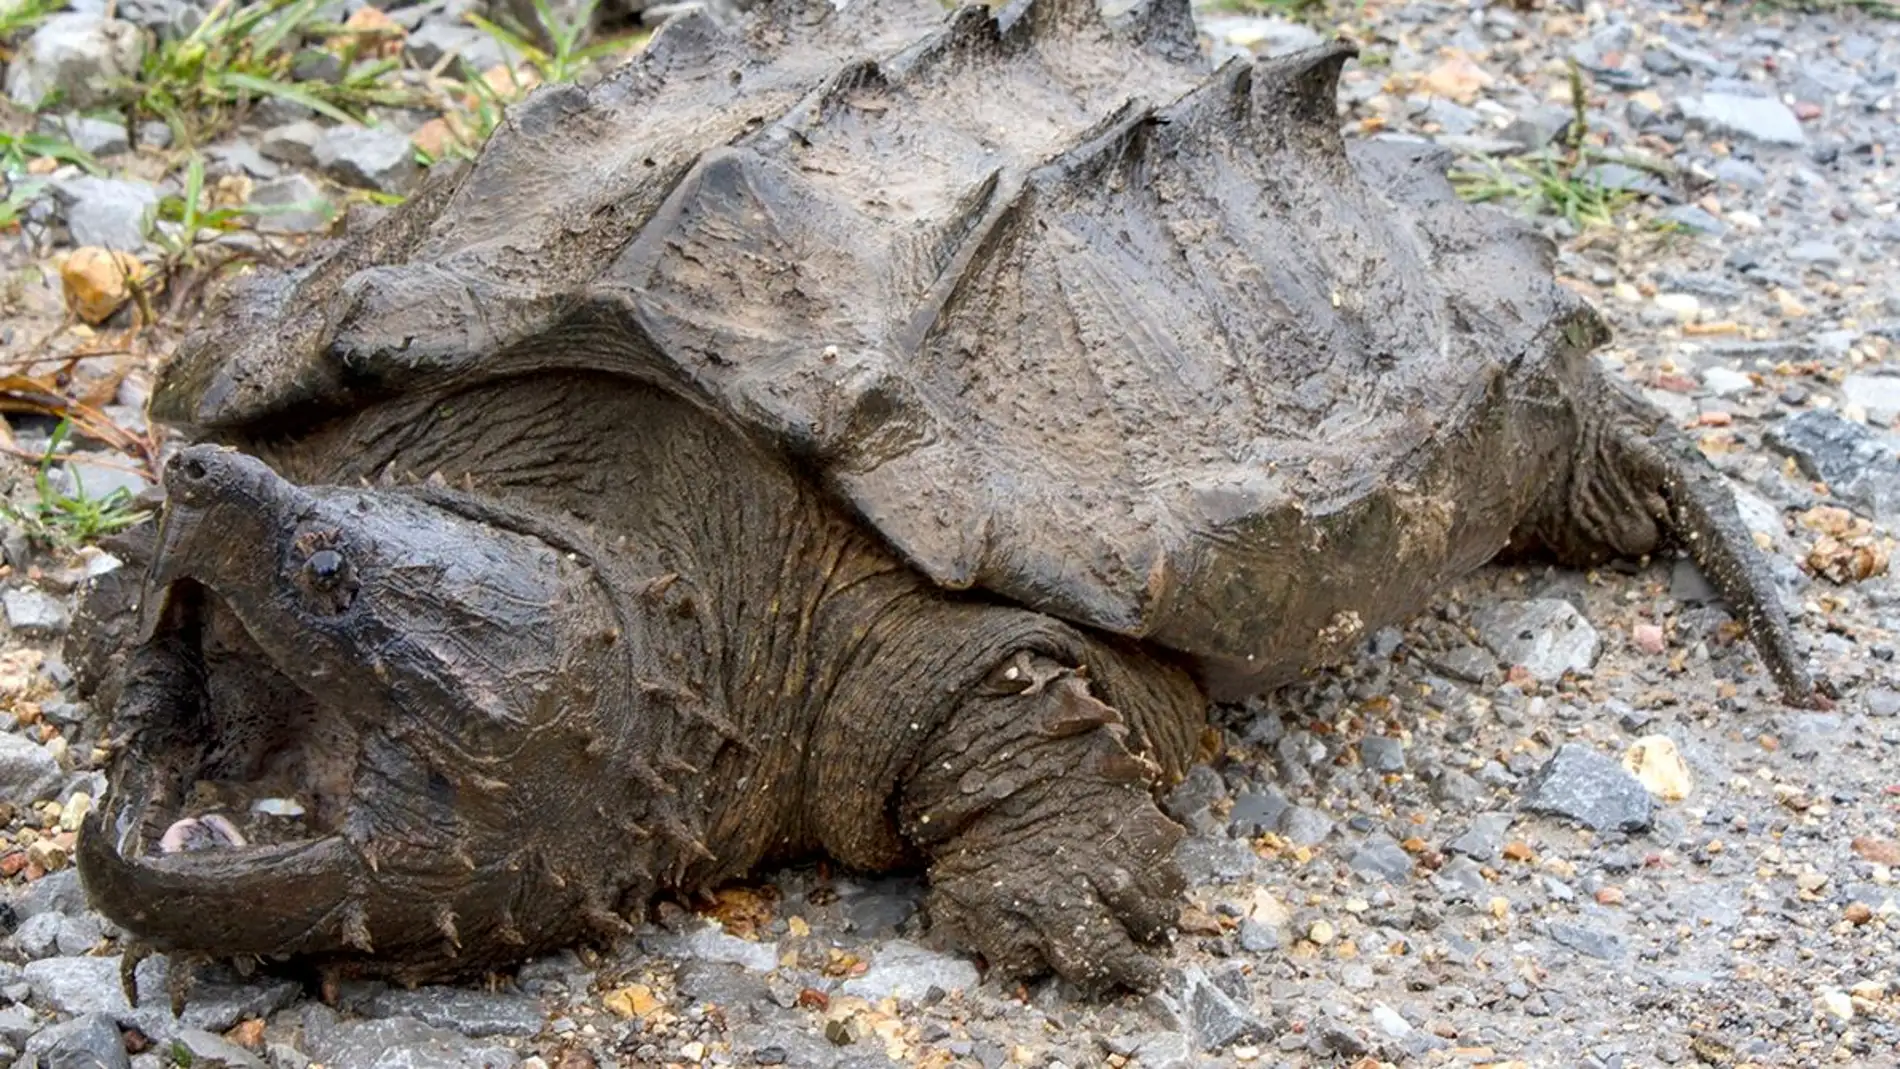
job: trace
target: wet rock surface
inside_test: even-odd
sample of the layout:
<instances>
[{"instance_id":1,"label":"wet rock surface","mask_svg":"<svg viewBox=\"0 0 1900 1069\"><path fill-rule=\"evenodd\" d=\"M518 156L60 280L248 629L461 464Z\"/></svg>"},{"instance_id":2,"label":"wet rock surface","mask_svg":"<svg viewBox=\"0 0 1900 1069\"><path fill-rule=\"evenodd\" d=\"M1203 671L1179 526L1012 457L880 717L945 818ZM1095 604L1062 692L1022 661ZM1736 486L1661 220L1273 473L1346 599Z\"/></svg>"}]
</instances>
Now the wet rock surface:
<instances>
[{"instance_id":1,"label":"wet rock surface","mask_svg":"<svg viewBox=\"0 0 1900 1069\"><path fill-rule=\"evenodd\" d=\"M1891 539L1900 497L1900 217L1896 217L1900 25L1839 5L1819 13L1662 1L1474 5L1446 2L1341 4L1304 22L1234 10L1205 13L1204 34L1218 55L1281 53L1344 31L1363 45L1342 86L1349 135L1428 138L1492 167L1562 144L1574 121L1564 66L1580 64L1591 184L1619 192L1611 226L1545 210L1560 275L1600 306L1617 333L1601 357L1691 433L1738 493L1744 520L1770 550L1804 650L1840 695L1829 712L1782 708L1708 584L1672 558L1568 573L1530 562L1487 569L1335 671L1246 706L1219 710L1221 752L1168 799L1189 835L1177 854L1192 884L1159 992L1088 1004L1055 982L1006 989L931 942L920 881L800 867L773 874L700 914L668 901L619 945L557 954L484 984L416 989L346 984L329 1007L318 984L211 967L172 1016L162 958L140 966L138 1007L119 991L120 935L88 910L70 869L77 815L97 796L98 731L53 649L78 578L98 558L5 530L7 644L0 661L0 1063L156 1068L179 1063L252 1067L925 1066L1883 1065L1900 1046L1900 832L1892 811L1900 766L1900 612L1884 562L1862 574L1829 563ZM102 158L99 174L66 161L13 172L21 225L0 233L6 266L24 273L0 339L9 360L53 333L66 315L51 261L87 244L163 262L179 180L156 156L184 137L162 121L71 104L27 120ZM196 256L270 256L327 233L341 213L413 189L424 142L443 133L392 109L364 127L278 100L202 146L210 205L245 205L245 227L206 237ZM6 84L17 101L56 85L77 101L136 58L98 5L79 5L17 41ZM397 7L402 55L427 68L456 57L486 72L510 52L462 19L470 4ZM102 372L96 359L70 372L102 404L134 425L150 370ZM114 21L176 38L205 13L192 4L120 2ZM13 443L29 455L50 444L51 423L12 418ZM110 350L133 313L123 310L74 344ZM35 499L30 463L9 468L15 513ZM341 80L338 56L309 49L299 70Z\"/></svg>"}]
</instances>

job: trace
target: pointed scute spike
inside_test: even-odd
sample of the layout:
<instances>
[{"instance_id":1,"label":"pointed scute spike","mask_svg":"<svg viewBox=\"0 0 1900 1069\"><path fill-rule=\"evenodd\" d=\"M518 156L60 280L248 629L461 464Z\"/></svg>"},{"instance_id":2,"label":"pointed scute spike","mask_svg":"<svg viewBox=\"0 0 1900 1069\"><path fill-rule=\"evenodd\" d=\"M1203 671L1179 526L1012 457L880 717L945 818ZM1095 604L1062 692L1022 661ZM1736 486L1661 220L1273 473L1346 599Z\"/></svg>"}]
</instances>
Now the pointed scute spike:
<instances>
[{"instance_id":1,"label":"pointed scute spike","mask_svg":"<svg viewBox=\"0 0 1900 1069\"><path fill-rule=\"evenodd\" d=\"M1247 115L1251 108L1254 77L1254 64L1242 57L1234 57L1221 65L1206 80L1157 114L1157 119L1167 127L1190 131L1202 126L1224 131Z\"/></svg>"},{"instance_id":2,"label":"pointed scute spike","mask_svg":"<svg viewBox=\"0 0 1900 1069\"><path fill-rule=\"evenodd\" d=\"M730 37L722 26L701 8L697 7L665 21L641 51L640 63L648 69L657 72L669 72L705 66L725 55L730 43Z\"/></svg>"},{"instance_id":3,"label":"pointed scute spike","mask_svg":"<svg viewBox=\"0 0 1900 1069\"><path fill-rule=\"evenodd\" d=\"M1126 24L1144 49L1174 62L1197 65L1204 61L1198 38L1198 32L1190 0L1144 0L1135 7Z\"/></svg>"},{"instance_id":4,"label":"pointed scute spike","mask_svg":"<svg viewBox=\"0 0 1900 1069\"><path fill-rule=\"evenodd\" d=\"M1144 151L1144 137L1157 115L1155 107L1145 99L1135 97L1126 101L1113 113L1080 136L1074 145L1047 163L1038 173L1038 185L1054 181L1065 183L1091 183L1101 175L1138 157Z\"/></svg>"},{"instance_id":5,"label":"pointed scute spike","mask_svg":"<svg viewBox=\"0 0 1900 1069\"><path fill-rule=\"evenodd\" d=\"M1045 40L1066 35L1084 27L1102 24L1098 0L1011 0L998 15L998 21L1007 37L1016 39Z\"/></svg>"},{"instance_id":6,"label":"pointed scute spike","mask_svg":"<svg viewBox=\"0 0 1900 1069\"><path fill-rule=\"evenodd\" d=\"M1281 126L1288 136L1314 139L1319 144L1343 155L1344 148L1338 104L1340 74L1347 61L1359 55L1357 46L1342 39L1330 43L1257 61L1253 82L1253 108L1257 125L1268 131Z\"/></svg>"}]
</instances>

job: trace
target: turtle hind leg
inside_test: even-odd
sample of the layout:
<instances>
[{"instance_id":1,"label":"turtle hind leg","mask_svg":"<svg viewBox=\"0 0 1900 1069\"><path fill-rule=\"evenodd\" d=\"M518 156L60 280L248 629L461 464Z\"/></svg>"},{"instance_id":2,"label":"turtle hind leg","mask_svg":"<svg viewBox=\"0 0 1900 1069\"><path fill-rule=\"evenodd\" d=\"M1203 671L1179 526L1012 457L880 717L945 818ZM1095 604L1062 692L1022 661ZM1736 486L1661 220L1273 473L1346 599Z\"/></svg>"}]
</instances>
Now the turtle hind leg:
<instances>
[{"instance_id":1,"label":"turtle hind leg","mask_svg":"<svg viewBox=\"0 0 1900 1069\"><path fill-rule=\"evenodd\" d=\"M1575 401L1579 430L1568 478L1552 486L1553 495L1523 533L1523 541L1541 546L1566 563L1590 565L1611 557L1637 557L1667 546L1682 547L1739 619L1768 672L1790 704L1804 707L1829 704L1804 665L1772 576L1721 475L1688 437L1669 424L1664 414L1618 380L1592 368Z\"/></svg>"}]
</instances>

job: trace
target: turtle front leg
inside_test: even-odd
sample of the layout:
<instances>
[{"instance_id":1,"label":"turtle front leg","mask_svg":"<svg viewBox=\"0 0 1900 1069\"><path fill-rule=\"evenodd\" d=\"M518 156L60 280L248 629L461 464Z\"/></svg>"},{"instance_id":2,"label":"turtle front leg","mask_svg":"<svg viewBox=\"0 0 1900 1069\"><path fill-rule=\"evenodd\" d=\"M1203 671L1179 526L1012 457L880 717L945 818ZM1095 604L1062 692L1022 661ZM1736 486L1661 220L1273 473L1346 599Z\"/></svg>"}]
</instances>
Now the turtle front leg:
<instances>
[{"instance_id":1,"label":"turtle front leg","mask_svg":"<svg viewBox=\"0 0 1900 1069\"><path fill-rule=\"evenodd\" d=\"M1017 652L992 671L931 740L901 797L899 819L904 837L930 857L931 896L928 907L933 929L983 954L994 973L1021 980L1052 970L1093 994L1121 987L1150 991L1160 979L1160 964L1140 946L1165 940L1177 920L1185 885L1172 853L1185 832L1156 806L1155 793L1188 759L1182 741L1204 717L1204 706L1190 685L1161 669L1129 678L1129 698L1150 704L1130 717L1097 697L1087 670L1040 652Z\"/></svg>"},{"instance_id":2,"label":"turtle front leg","mask_svg":"<svg viewBox=\"0 0 1900 1069\"><path fill-rule=\"evenodd\" d=\"M1789 622L1763 557L1741 518L1722 476L1688 437L1669 424L1666 415L1625 384L1592 366L1572 398L1578 417L1578 432L1567 477L1555 481L1537 513L1512 537L1515 545L1541 547L1566 564L1589 566L1610 558L1642 556L1669 545L1683 548L1740 619L1768 672L1791 705L1808 706L1825 703L1796 648Z\"/></svg>"}]
</instances>

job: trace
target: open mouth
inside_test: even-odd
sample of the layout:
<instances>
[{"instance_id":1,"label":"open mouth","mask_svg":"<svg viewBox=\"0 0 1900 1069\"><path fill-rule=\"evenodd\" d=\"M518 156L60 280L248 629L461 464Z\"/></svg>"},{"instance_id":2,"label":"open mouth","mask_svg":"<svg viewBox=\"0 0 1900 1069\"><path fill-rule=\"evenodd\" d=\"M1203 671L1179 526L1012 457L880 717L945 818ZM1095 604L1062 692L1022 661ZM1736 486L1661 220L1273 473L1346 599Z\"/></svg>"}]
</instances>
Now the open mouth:
<instances>
[{"instance_id":1,"label":"open mouth","mask_svg":"<svg viewBox=\"0 0 1900 1069\"><path fill-rule=\"evenodd\" d=\"M182 578L169 586L148 612L148 633L123 694L116 722L123 746L108 815L113 849L125 863L152 862L217 854L234 861L238 855L306 844L338 834L347 812L361 758L361 740L351 721L277 668L227 605L206 584Z\"/></svg>"}]
</instances>

